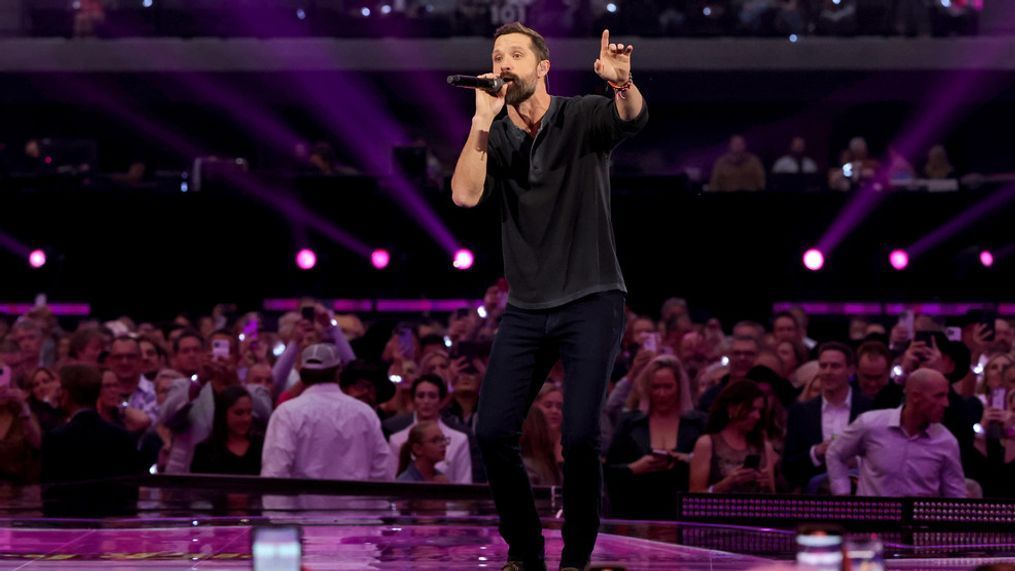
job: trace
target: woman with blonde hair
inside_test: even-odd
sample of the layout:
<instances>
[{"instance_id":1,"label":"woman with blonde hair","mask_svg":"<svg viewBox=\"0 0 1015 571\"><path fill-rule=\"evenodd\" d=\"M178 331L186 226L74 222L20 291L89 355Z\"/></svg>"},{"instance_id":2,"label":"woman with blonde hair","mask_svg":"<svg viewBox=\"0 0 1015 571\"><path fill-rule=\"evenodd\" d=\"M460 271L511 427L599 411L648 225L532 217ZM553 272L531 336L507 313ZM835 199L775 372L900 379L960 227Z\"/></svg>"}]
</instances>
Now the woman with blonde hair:
<instances>
[{"instance_id":1,"label":"woman with blonde hair","mask_svg":"<svg viewBox=\"0 0 1015 571\"><path fill-rule=\"evenodd\" d=\"M1004 379L1006 371L1015 363L1015 357L1007 353L999 353L990 358L984 366L983 371L983 380L977 391L977 398L987 407L994 406L991 401L993 396L997 393L1005 391L1005 384ZM1008 387L1009 390L1013 387Z\"/></svg>"},{"instance_id":2,"label":"woman with blonde hair","mask_svg":"<svg viewBox=\"0 0 1015 571\"><path fill-rule=\"evenodd\" d=\"M561 468L557 461L555 443L551 435L545 414L539 406L533 405L523 424L520 442L521 455L531 485L545 485L558 486L562 484Z\"/></svg>"},{"instance_id":3,"label":"woman with blonde hair","mask_svg":"<svg viewBox=\"0 0 1015 571\"><path fill-rule=\"evenodd\" d=\"M546 420L549 436L553 444L554 454L558 467L562 467L563 459L561 439L563 418L563 391L558 385L552 382L546 382L541 388L534 402L541 410Z\"/></svg>"},{"instance_id":4,"label":"woman with blonde hair","mask_svg":"<svg viewBox=\"0 0 1015 571\"><path fill-rule=\"evenodd\" d=\"M678 358L671 355L663 355L652 360L639 375L628 401L629 411L623 415L606 454L606 480L612 516L630 518L676 518L676 494L688 489L689 455L703 430L704 416L694 410L688 378Z\"/></svg>"}]
</instances>

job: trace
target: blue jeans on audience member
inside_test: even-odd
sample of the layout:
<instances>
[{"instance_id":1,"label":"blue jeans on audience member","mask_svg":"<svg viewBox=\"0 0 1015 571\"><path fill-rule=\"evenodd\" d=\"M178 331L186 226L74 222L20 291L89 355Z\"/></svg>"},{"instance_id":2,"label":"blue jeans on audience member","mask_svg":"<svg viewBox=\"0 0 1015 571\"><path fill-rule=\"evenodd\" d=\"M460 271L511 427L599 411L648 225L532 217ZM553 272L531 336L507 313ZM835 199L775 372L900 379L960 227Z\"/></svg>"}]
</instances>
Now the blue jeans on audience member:
<instances>
[{"instance_id":1,"label":"blue jeans on audience member","mask_svg":"<svg viewBox=\"0 0 1015 571\"><path fill-rule=\"evenodd\" d=\"M582 568L589 562L600 524L602 483L600 418L608 383L625 325L624 293L615 290L590 295L556 308L541 310L528 310L509 305L502 318L480 394L476 432L500 520L500 532L509 546L509 558L539 569L545 557L540 521L519 449L521 427L530 407L556 361L561 360L565 369L562 438L564 462L563 507L564 511L562 567L571 566Z\"/></svg>"}]
</instances>

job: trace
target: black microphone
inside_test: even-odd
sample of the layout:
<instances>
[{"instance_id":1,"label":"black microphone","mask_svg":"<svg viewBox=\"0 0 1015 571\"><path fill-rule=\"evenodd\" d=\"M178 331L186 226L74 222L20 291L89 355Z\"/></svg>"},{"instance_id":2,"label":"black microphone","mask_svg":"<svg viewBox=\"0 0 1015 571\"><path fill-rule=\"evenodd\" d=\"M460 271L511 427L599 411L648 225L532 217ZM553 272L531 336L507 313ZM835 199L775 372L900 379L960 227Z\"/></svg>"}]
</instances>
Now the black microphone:
<instances>
[{"instance_id":1,"label":"black microphone","mask_svg":"<svg viewBox=\"0 0 1015 571\"><path fill-rule=\"evenodd\" d=\"M497 94L505 82L501 77L490 78L482 78L464 75L449 75L447 79L448 84L453 86L465 88L480 89L490 92L492 94Z\"/></svg>"}]
</instances>

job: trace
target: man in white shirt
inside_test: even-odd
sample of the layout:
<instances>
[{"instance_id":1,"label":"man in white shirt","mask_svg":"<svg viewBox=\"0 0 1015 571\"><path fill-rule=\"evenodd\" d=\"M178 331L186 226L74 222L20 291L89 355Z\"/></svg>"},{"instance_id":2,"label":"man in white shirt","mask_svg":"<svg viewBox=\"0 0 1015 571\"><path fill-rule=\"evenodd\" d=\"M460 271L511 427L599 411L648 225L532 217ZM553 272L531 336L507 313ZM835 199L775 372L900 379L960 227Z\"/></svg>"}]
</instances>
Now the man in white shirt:
<instances>
[{"instance_id":1,"label":"man in white shirt","mask_svg":"<svg viewBox=\"0 0 1015 571\"><path fill-rule=\"evenodd\" d=\"M277 477L348 480L390 480L390 449L382 434L379 418L368 405L343 393L337 382L340 359L335 345L322 343L309 346L301 355L300 377L306 388L301 395L280 405L269 420L262 458L262 477Z\"/></svg>"},{"instance_id":2,"label":"man in white shirt","mask_svg":"<svg viewBox=\"0 0 1015 571\"><path fill-rule=\"evenodd\" d=\"M790 150L788 154L778 159L773 166L772 171L775 174L813 174L818 172L817 165L814 160L806 156L806 142L804 138L797 136L792 139Z\"/></svg>"},{"instance_id":3,"label":"man in white shirt","mask_svg":"<svg viewBox=\"0 0 1015 571\"><path fill-rule=\"evenodd\" d=\"M450 483L472 484L472 466L468 436L464 433L450 427L441 419L440 406L447 394L447 387L442 378L434 374L426 374L416 379L412 386L414 409L413 422L406 428L393 434L390 438L392 457L390 472L391 477L396 478L397 464L401 448L408 439L409 432L416 423L429 420L437 422L443 434L450 440L444 460L436 465L437 470L445 475Z\"/></svg>"},{"instance_id":4,"label":"man in white shirt","mask_svg":"<svg viewBox=\"0 0 1015 571\"><path fill-rule=\"evenodd\" d=\"M873 403L861 393L852 389L850 379L856 370L853 351L846 345L839 343L825 343L819 349L819 381L821 385L821 396L792 406L788 413L784 464L787 477L794 484L806 490L812 478L825 472L825 456L832 441L859 415L871 409Z\"/></svg>"},{"instance_id":5,"label":"man in white shirt","mask_svg":"<svg viewBox=\"0 0 1015 571\"><path fill-rule=\"evenodd\" d=\"M850 487L847 462L858 455L861 459L857 496L903 497L911 496L932 497L967 497L958 441L940 422L949 403L949 382L942 373L929 369L919 369L908 378L905 387L906 402L901 408L871 411L863 414L832 443L827 452L828 471L832 493L838 495L849 495Z\"/></svg>"}]
</instances>

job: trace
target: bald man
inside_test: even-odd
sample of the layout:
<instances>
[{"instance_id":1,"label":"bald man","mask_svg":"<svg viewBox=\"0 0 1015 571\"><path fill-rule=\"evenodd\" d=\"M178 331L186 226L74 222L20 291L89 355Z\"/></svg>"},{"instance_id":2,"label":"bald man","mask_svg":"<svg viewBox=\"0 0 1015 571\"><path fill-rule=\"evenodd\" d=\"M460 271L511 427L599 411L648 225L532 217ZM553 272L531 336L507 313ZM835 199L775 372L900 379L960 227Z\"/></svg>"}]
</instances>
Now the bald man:
<instances>
[{"instance_id":1,"label":"bald man","mask_svg":"<svg viewBox=\"0 0 1015 571\"><path fill-rule=\"evenodd\" d=\"M958 443L955 437L940 423L948 404L949 383L942 373L928 369L920 369L911 375L906 382L904 406L894 409L871 411L859 416L828 448L826 459L832 492L837 495L847 495L851 492L847 463L856 456L861 459L857 496L901 497L910 496L933 497L966 497L966 490Z\"/></svg>"}]
</instances>

